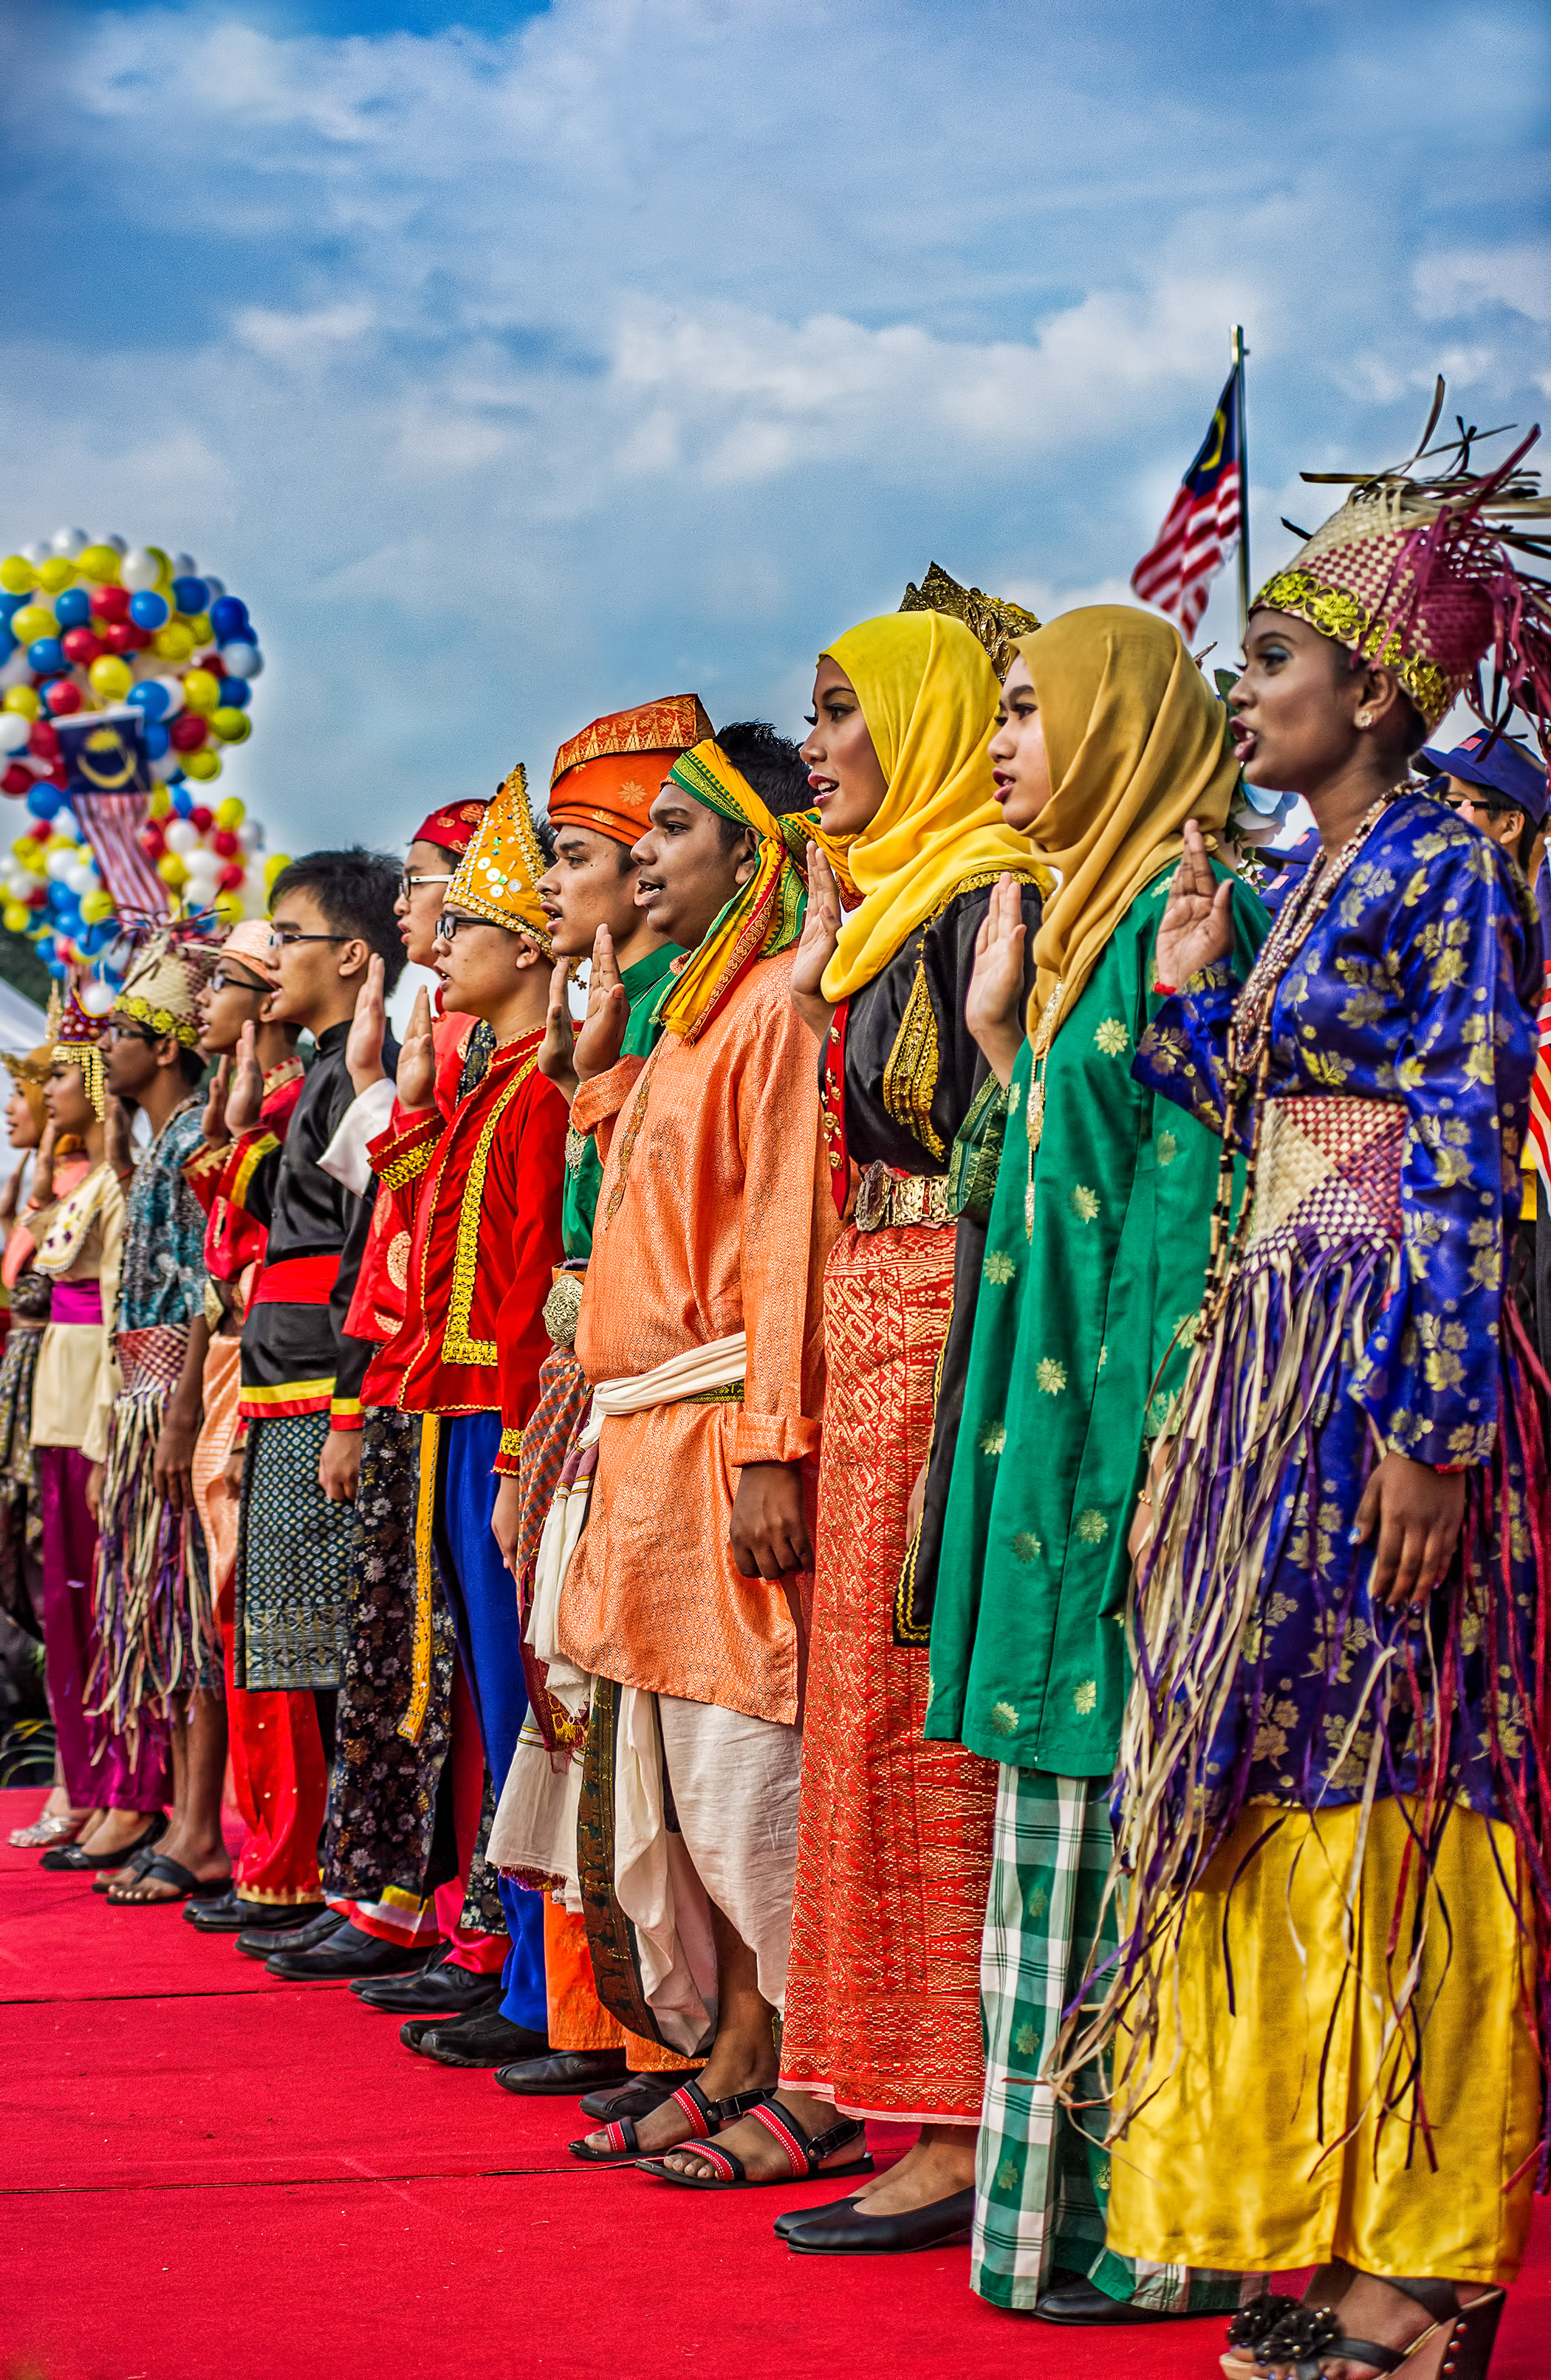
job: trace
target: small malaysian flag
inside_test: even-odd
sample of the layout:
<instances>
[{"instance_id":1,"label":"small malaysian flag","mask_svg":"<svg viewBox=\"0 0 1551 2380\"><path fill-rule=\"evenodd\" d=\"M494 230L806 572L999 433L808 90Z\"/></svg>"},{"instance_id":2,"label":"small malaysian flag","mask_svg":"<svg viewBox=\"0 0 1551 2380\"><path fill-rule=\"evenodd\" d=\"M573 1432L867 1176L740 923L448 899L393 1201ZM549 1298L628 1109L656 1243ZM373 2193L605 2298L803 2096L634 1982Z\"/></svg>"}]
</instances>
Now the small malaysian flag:
<instances>
[{"instance_id":1,"label":"small malaysian flag","mask_svg":"<svg viewBox=\"0 0 1551 2380\"><path fill-rule=\"evenodd\" d=\"M138 710L127 709L56 721L61 758L67 772L67 788L76 817L92 845L104 886L120 911L163 918L168 912L167 892L141 844L140 834L148 820L148 795L153 783L145 747L144 720Z\"/></svg>"},{"instance_id":2,"label":"small malaysian flag","mask_svg":"<svg viewBox=\"0 0 1551 2380\"><path fill-rule=\"evenodd\" d=\"M1130 581L1137 595L1175 619L1187 641L1193 636L1206 607L1209 585L1236 545L1241 528L1243 437L1240 369L1237 365L1220 397L1209 431L1187 473L1153 548L1137 565Z\"/></svg>"}]
</instances>

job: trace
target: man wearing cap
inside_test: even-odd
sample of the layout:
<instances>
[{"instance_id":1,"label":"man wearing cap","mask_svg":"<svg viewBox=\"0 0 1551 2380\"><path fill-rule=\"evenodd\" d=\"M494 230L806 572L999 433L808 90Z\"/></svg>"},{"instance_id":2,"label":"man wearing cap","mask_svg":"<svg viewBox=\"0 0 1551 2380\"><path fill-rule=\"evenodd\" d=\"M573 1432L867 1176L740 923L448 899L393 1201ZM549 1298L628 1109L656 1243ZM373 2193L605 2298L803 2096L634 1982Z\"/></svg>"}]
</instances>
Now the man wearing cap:
<instances>
[{"instance_id":1,"label":"man wearing cap","mask_svg":"<svg viewBox=\"0 0 1551 2380\"><path fill-rule=\"evenodd\" d=\"M536 888L548 861L527 805L525 772L518 766L495 797L448 884L434 950L448 1007L483 1021L495 1038L486 1070L446 1118L435 1100L437 1063L428 1001L420 994L397 1069L397 1098L389 1127L372 1144L372 1160L409 1237L405 1268L419 1294L385 1357L398 1372L400 1408L424 1416L416 1552L420 1576L413 1690L403 1730L419 1730L429 1694L432 1555L449 1607L492 1780L500 1792L527 1708L518 1603L491 1527L499 1478L515 1472L548 1340L542 1316L561 1247L560 1209L567 1117L564 1100L538 1071L554 953ZM499 1892L511 1939L499 2006L459 2015L447 2028L411 2019L402 2033L407 2045L451 2064L497 2066L547 2048L542 1896L503 1876Z\"/></svg>"},{"instance_id":2,"label":"man wearing cap","mask_svg":"<svg viewBox=\"0 0 1551 2380\"><path fill-rule=\"evenodd\" d=\"M1445 782L1438 789L1450 807L1510 854L1533 888L1539 910L1547 989L1551 992L1551 888L1543 856L1547 795L1546 770L1518 739L1482 729L1451 751L1427 747L1419 755L1416 766L1435 769ZM1551 1013L1543 1003L1542 1045L1532 1082L1530 1120L1522 1156L1523 1196L1509 1266L1509 1288L1545 1363L1551 1364L1551 1049L1546 1040Z\"/></svg>"}]
</instances>

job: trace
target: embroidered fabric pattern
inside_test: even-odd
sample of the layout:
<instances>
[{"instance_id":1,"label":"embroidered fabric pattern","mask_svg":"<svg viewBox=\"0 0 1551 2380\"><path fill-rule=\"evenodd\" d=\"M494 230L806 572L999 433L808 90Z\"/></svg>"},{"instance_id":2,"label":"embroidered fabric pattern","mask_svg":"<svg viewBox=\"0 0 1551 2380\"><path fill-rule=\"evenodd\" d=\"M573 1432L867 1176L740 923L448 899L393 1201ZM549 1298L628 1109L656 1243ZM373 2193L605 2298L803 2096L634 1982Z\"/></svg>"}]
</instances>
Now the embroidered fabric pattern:
<instances>
[{"instance_id":1,"label":"embroidered fabric pattern","mask_svg":"<svg viewBox=\"0 0 1551 2380\"><path fill-rule=\"evenodd\" d=\"M923 958L919 960L897 1038L884 1069L883 1103L895 1121L910 1131L930 1155L940 1161L946 1155L944 1144L930 1118L940 1066L939 1035L925 976Z\"/></svg>"},{"instance_id":2,"label":"embroidered fabric pattern","mask_svg":"<svg viewBox=\"0 0 1551 2380\"><path fill-rule=\"evenodd\" d=\"M477 1270L482 1210L490 1150L503 1114L536 1065L536 1050L517 1067L509 1084L495 1101L481 1131L464 1188L453 1266L453 1274L443 1354L446 1362L487 1366L495 1365L498 1354L494 1341L473 1341L468 1333Z\"/></svg>"}]
</instances>

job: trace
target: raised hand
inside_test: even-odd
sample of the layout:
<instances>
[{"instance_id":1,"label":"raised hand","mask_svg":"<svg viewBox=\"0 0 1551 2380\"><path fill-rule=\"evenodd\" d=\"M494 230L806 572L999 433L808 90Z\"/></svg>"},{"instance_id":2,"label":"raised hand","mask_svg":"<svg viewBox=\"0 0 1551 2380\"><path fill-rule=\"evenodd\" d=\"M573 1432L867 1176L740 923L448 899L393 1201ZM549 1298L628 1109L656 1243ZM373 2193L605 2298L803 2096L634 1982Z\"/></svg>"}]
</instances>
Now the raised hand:
<instances>
[{"instance_id":1,"label":"raised hand","mask_svg":"<svg viewBox=\"0 0 1551 2380\"><path fill-rule=\"evenodd\" d=\"M595 936L590 969L586 1016L574 1043L574 1069L580 1084L609 1070L618 1060L630 1008L615 957L611 935L606 926L599 926Z\"/></svg>"},{"instance_id":2,"label":"raised hand","mask_svg":"<svg viewBox=\"0 0 1551 2380\"><path fill-rule=\"evenodd\" d=\"M1006 873L993 890L986 915L977 933L973 968L965 1008L966 1026L1004 1087L1009 1086L1017 1057L1025 1037L1024 948L1027 931L1022 917L1020 885Z\"/></svg>"},{"instance_id":3,"label":"raised hand","mask_svg":"<svg viewBox=\"0 0 1551 2380\"><path fill-rule=\"evenodd\" d=\"M227 1100L232 1081L233 1061L229 1052L220 1058L209 1087L202 1121L202 1135L207 1145L217 1146L226 1144L231 1137L226 1113Z\"/></svg>"},{"instance_id":4,"label":"raised hand","mask_svg":"<svg viewBox=\"0 0 1551 2380\"><path fill-rule=\"evenodd\" d=\"M369 960L367 976L359 992L346 1048L346 1064L357 1097L386 1077L383 1059L385 1023L385 969L382 958L373 953Z\"/></svg>"},{"instance_id":5,"label":"raised hand","mask_svg":"<svg viewBox=\"0 0 1551 2380\"><path fill-rule=\"evenodd\" d=\"M60 1130L51 1114L43 1130L36 1155L29 1206L34 1212L51 1203L54 1196L54 1177Z\"/></svg>"},{"instance_id":6,"label":"raised hand","mask_svg":"<svg viewBox=\"0 0 1551 2380\"><path fill-rule=\"evenodd\" d=\"M1155 940L1155 965L1158 983L1180 988L1195 972L1227 956L1232 948L1231 878L1218 883L1212 873L1201 828L1192 819L1183 827L1184 853L1175 875Z\"/></svg>"},{"instance_id":7,"label":"raised hand","mask_svg":"<svg viewBox=\"0 0 1551 2380\"><path fill-rule=\"evenodd\" d=\"M537 1056L538 1070L561 1090L568 1102L574 1099L578 1085L575 1062L576 1034L568 1000L568 990L575 965L571 958L559 957L552 972L544 1037Z\"/></svg>"},{"instance_id":8,"label":"raised hand","mask_svg":"<svg viewBox=\"0 0 1551 2380\"><path fill-rule=\"evenodd\" d=\"M104 1156L122 1181L133 1172L136 1161L131 1135L131 1122L129 1112L123 1100L110 1096L107 1100L104 1123Z\"/></svg>"},{"instance_id":9,"label":"raised hand","mask_svg":"<svg viewBox=\"0 0 1551 2380\"><path fill-rule=\"evenodd\" d=\"M229 1093L226 1104L226 1123L228 1135L235 1136L256 1128L261 1119L263 1095L263 1071L257 1056L255 1025L250 1021L243 1025Z\"/></svg>"},{"instance_id":10,"label":"raised hand","mask_svg":"<svg viewBox=\"0 0 1551 2380\"><path fill-rule=\"evenodd\" d=\"M429 997L423 986L418 990L399 1057L397 1076L397 1092L399 1104L407 1111L425 1110L432 1106L435 1081L435 1055Z\"/></svg>"},{"instance_id":11,"label":"raised hand","mask_svg":"<svg viewBox=\"0 0 1551 2380\"><path fill-rule=\"evenodd\" d=\"M793 1007L821 1044L828 1031L835 1007L824 998L821 980L837 944L841 922L841 909L835 876L827 858L819 845L808 844L808 898L803 931L799 942L790 980L790 994Z\"/></svg>"}]
</instances>

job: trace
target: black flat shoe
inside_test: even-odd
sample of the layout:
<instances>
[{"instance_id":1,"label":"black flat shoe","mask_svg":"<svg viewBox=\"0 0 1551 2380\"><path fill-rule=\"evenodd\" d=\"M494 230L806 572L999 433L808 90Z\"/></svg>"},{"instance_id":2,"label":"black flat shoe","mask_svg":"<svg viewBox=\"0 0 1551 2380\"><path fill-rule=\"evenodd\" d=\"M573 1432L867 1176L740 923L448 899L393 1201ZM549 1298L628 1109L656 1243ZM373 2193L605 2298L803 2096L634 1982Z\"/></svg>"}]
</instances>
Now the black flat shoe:
<instances>
[{"instance_id":1,"label":"black flat shoe","mask_svg":"<svg viewBox=\"0 0 1551 2380\"><path fill-rule=\"evenodd\" d=\"M638 2075L616 2088L592 2090L580 2101L580 2113L601 2124L615 2120L639 2121L674 2095L674 2091L699 2075L699 2067Z\"/></svg>"},{"instance_id":2,"label":"black flat shoe","mask_svg":"<svg viewBox=\"0 0 1551 2380\"><path fill-rule=\"evenodd\" d=\"M126 1867L137 1852L153 1846L166 1831L169 1821L163 1812L153 1816L149 1827L129 1844L113 1852L98 1856L83 1851L79 1843L71 1843L44 1852L39 1864L41 1868L55 1873L92 1874Z\"/></svg>"},{"instance_id":3,"label":"black flat shoe","mask_svg":"<svg viewBox=\"0 0 1551 2380\"><path fill-rule=\"evenodd\" d=\"M1032 2309L1037 2319L1067 2326L1105 2326L1143 2325L1202 2317L1189 2308L1163 2310L1138 2306L1110 2297L1087 2278L1068 2274L1056 2275L1053 2285Z\"/></svg>"},{"instance_id":4,"label":"black flat shoe","mask_svg":"<svg viewBox=\"0 0 1551 2380\"><path fill-rule=\"evenodd\" d=\"M452 2067L494 2069L548 2054L546 2036L507 2019L496 2007L447 2022L437 2021L424 2027L412 2021L401 2027L400 2041L419 2054Z\"/></svg>"},{"instance_id":5,"label":"black flat shoe","mask_svg":"<svg viewBox=\"0 0 1551 2380\"><path fill-rule=\"evenodd\" d=\"M628 2078L623 2051L563 2051L498 2068L495 2078L502 2088L519 2095L573 2095L587 2085L596 2086Z\"/></svg>"},{"instance_id":6,"label":"black flat shoe","mask_svg":"<svg viewBox=\"0 0 1551 2380\"><path fill-rule=\"evenodd\" d=\"M975 2194L972 2186L938 2202L899 2215L872 2217L857 2212L852 2205L840 2205L828 2214L819 2211L787 2232L787 2244L793 2252L828 2254L912 2252L967 2238L972 2224Z\"/></svg>"},{"instance_id":7,"label":"black flat shoe","mask_svg":"<svg viewBox=\"0 0 1551 2380\"><path fill-rule=\"evenodd\" d=\"M483 2009L499 2000L502 1990L501 1973L477 1973L440 1959L417 1973L381 1979L370 1977L352 1983L351 1987L366 2007L401 2017L426 2016L434 2021L452 2015L461 2016Z\"/></svg>"},{"instance_id":8,"label":"black flat shoe","mask_svg":"<svg viewBox=\"0 0 1551 2380\"><path fill-rule=\"evenodd\" d=\"M266 1972L283 1981L342 1981L360 1977L401 1975L422 1969L430 1954L424 1950L407 1949L372 1935L348 1923L308 1948L277 1949L265 1961Z\"/></svg>"},{"instance_id":9,"label":"black flat shoe","mask_svg":"<svg viewBox=\"0 0 1551 2380\"><path fill-rule=\"evenodd\" d=\"M347 1923L341 1913L325 1906L318 1914L296 1928L278 1930L265 1919L238 1933L236 1947L240 1954L265 1962L279 1951L310 1949L330 1937Z\"/></svg>"},{"instance_id":10,"label":"black flat shoe","mask_svg":"<svg viewBox=\"0 0 1551 2380\"><path fill-rule=\"evenodd\" d=\"M789 2209L776 2218L773 2228L776 2237L784 2240L788 2240L793 2230L799 2227L849 2209L860 2202L853 2196L817 2208L800 2206Z\"/></svg>"},{"instance_id":11,"label":"black flat shoe","mask_svg":"<svg viewBox=\"0 0 1551 2380\"><path fill-rule=\"evenodd\" d=\"M275 1937L283 1932L297 1932L324 1912L324 1903L274 1904L244 1900L234 1886L226 1889L219 1899L188 1905L183 1912L184 1920L202 1933L216 1934L268 1931L270 1936L269 1951L277 1947Z\"/></svg>"}]
</instances>

